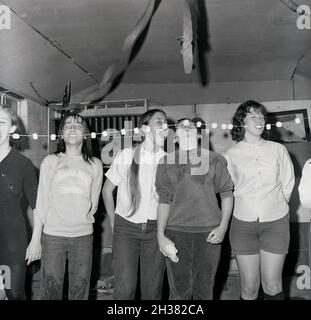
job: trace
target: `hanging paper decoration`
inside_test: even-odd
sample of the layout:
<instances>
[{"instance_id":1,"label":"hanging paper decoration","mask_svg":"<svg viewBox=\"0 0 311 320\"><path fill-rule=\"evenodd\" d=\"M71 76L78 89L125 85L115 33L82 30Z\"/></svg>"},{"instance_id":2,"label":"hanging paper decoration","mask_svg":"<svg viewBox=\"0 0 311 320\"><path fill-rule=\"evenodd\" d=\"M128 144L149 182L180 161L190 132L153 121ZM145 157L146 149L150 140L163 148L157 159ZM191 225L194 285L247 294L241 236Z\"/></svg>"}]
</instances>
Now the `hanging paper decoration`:
<instances>
[{"instance_id":1,"label":"hanging paper decoration","mask_svg":"<svg viewBox=\"0 0 311 320\"><path fill-rule=\"evenodd\" d=\"M190 74L192 70L193 66L193 29L191 11L191 5L193 5L191 0L185 0L184 4L183 25L183 29L182 46L181 53L183 56L183 60L184 70L186 74Z\"/></svg>"},{"instance_id":2,"label":"hanging paper decoration","mask_svg":"<svg viewBox=\"0 0 311 320\"><path fill-rule=\"evenodd\" d=\"M58 103L52 103L45 100L48 105L54 109L63 111L67 110L82 109L89 105L93 105L103 100L106 96L117 88L128 68L140 50L147 35L152 19L162 0L149 0L146 10L125 40L121 52L120 57L113 62L106 70L99 85L89 93L85 95L82 102L66 103L67 100L63 101L62 110ZM182 50L184 69L187 74L191 73L194 65L195 56L197 58L198 70L200 75L201 83L204 86L207 82L207 66L205 55L209 47L208 41L207 18L205 4L205 0L184 0L183 32L182 43Z\"/></svg>"},{"instance_id":3,"label":"hanging paper decoration","mask_svg":"<svg viewBox=\"0 0 311 320\"><path fill-rule=\"evenodd\" d=\"M116 60L113 64L108 67L98 88L97 88L87 96L84 100L89 102L94 103L98 102L102 100L119 85L128 67L131 63L139 51L148 32L149 27L153 16L157 9L161 1L162 0L149 0L149 2L146 10L124 42L120 58Z\"/></svg>"},{"instance_id":4,"label":"hanging paper decoration","mask_svg":"<svg viewBox=\"0 0 311 320\"><path fill-rule=\"evenodd\" d=\"M191 11L193 24L194 58L194 63L198 70L201 84L204 86L208 83L208 75L207 54L210 48L209 41L209 37L208 22L206 6L206 0L193 0L193 4L191 6Z\"/></svg>"},{"instance_id":5,"label":"hanging paper decoration","mask_svg":"<svg viewBox=\"0 0 311 320\"><path fill-rule=\"evenodd\" d=\"M71 81L69 81L66 86L64 92L62 103L61 109L62 109L61 113L61 117L64 117L70 110L69 111L68 107L70 103L71 97Z\"/></svg>"}]
</instances>

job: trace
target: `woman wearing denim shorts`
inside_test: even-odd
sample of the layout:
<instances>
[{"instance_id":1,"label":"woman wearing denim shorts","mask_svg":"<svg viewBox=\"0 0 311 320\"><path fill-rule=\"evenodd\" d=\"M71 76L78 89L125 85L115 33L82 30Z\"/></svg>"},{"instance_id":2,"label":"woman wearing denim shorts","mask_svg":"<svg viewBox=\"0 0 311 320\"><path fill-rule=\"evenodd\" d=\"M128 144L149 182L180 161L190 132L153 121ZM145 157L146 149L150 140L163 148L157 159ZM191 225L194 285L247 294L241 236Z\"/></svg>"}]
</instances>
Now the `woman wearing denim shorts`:
<instances>
[{"instance_id":1,"label":"woman wearing denim shorts","mask_svg":"<svg viewBox=\"0 0 311 320\"><path fill-rule=\"evenodd\" d=\"M235 202L233 216L229 233L232 250L235 255L240 273L241 281L241 300L252 300L257 299L260 285L261 283L264 293L264 299L271 300L280 300L284 299L282 284L282 272L285 259L288 250L290 237L289 222L289 209L288 205L295 181L293 165L286 149L283 145L263 139L267 136L266 123L266 111L263 105L255 101L247 101L239 106L233 118L232 140L238 142L224 154L228 162L228 168L234 183L234 192Z\"/></svg>"}]
</instances>

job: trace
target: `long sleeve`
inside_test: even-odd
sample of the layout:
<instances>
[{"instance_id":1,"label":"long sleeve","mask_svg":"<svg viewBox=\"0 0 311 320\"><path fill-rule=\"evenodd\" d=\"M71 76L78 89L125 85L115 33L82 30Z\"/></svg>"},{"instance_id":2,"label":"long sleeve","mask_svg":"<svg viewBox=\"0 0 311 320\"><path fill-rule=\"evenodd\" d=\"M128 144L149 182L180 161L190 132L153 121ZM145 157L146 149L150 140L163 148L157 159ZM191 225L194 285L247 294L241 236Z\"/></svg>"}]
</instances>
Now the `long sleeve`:
<instances>
[{"instance_id":1,"label":"long sleeve","mask_svg":"<svg viewBox=\"0 0 311 320\"><path fill-rule=\"evenodd\" d=\"M156 190L159 196L159 203L171 204L171 203L173 199L173 195L172 190L169 179L167 175L165 167L167 165L163 164L159 164L157 168L156 178L155 187L156 185Z\"/></svg>"},{"instance_id":2,"label":"long sleeve","mask_svg":"<svg viewBox=\"0 0 311 320\"><path fill-rule=\"evenodd\" d=\"M48 156L42 161L40 168L39 184L38 188L36 206L36 212L39 216L43 224L47 223L46 222L46 218L49 207L49 195L51 191L50 192L51 166L52 156Z\"/></svg>"},{"instance_id":3,"label":"long sleeve","mask_svg":"<svg viewBox=\"0 0 311 320\"><path fill-rule=\"evenodd\" d=\"M311 209L311 159L308 159L303 167L301 180L298 188L301 204L306 208L307 208Z\"/></svg>"},{"instance_id":4,"label":"long sleeve","mask_svg":"<svg viewBox=\"0 0 311 320\"><path fill-rule=\"evenodd\" d=\"M216 193L219 193L221 198L223 199L229 197L233 197L232 191L233 187L233 182L232 182L230 174L227 168L227 163L226 159L222 156L218 154L217 161L215 171L215 187Z\"/></svg>"},{"instance_id":5,"label":"long sleeve","mask_svg":"<svg viewBox=\"0 0 311 320\"><path fill-rule=\"evenodd\" d=\"M227 168L231 177L231 178L234 184L234 172L230 158L227 152L223 153L222 155L225 159L226 160Z\"/></svg>"},{"instance_id":6,"label":"long sleeve","mask_svg":"<svg viewBox=\"0 0 311 320\"><path fill-rule=\"evenodd\" d=\"M282 145L281 153L280 168L280 172L279 172L282 185L282 187L283 193L287 202L289 202L294 186L295 182L295 179L294 168L288 152L284 145L283 147Z\"/></svg>"},{"instance_id":7,"label":"long sleeve","mask_svg":"<svg viewBox=\"0 0 311 320\"><path fill-rule=\"evenodd\" d=\"M95 214L98 208L98 204L99 198L101 191L103 179L103 170L102 163L99 159L95 158L94 159L94 174L91 193L91 198L92 206L90 214L93 215Z\"/></svg>"}]
</instances>

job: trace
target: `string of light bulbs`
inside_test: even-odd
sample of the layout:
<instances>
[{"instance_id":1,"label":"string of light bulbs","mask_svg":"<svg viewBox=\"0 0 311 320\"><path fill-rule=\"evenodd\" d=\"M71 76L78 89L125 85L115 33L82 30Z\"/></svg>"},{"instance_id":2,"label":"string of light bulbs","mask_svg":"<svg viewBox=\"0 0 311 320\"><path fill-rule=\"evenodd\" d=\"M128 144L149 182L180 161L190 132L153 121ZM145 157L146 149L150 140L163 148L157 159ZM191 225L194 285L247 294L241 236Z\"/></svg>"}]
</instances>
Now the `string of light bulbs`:
<instances>
[{"instance_id":1,"label":"string of light bulbs","mask_svg":"<svg viewBox=\"0 0 311 320\"><path fill-rule=\"evenodd\" d=\"M83 136L91 137L91 139L96 139L99 137L107 137L111 135L120 134L124 136L129 133L139 134L141 129L137 127L133 129L126 129L124 128L120 130L112 129L108 129L103 131L99 133L95 132L88 133ZM231 130L235 127L245 127L243 126L234 126L231 122L230 124L224 123L219 123L215 122L206 124L199 121L196 123L196 127L199 129L205 128L205 130L209 130L208 126L213 129ZM50 134L40 134L35 132L31 134L24 134L14 133L9 135L15 140L19 140L22 137L32 137L33 140L37 140L41 137L45 138L49 137L50 141L55 141L60 136L54 133ZM272 126L275 126L279 128L283 127L283 122L279 121L272 124L268 123L265 126L267 130L271 130ZM307 116L302 118L296 117L294 120L295 124L300 125L302 120L309 119ZM169 125L166 123L162 124L162 129L166 130L172 127L176 128L176 124ZM145 132L150 132L151 128L150 126L145 126ZM184 120L183 124L186 126L189 125L189 120Z\"/></svg>"}]
</instances>

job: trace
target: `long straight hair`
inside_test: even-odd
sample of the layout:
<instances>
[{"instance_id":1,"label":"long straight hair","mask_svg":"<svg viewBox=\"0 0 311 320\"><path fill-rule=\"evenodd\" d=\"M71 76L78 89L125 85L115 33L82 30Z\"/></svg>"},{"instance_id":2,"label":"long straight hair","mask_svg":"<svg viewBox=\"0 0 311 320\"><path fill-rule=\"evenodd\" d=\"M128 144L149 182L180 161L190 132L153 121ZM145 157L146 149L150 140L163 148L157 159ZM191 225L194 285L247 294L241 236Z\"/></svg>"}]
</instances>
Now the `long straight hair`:
<instances>
[{"instance_id":1,"label":"long straight hair","mask_svg":"<svg viewBox=\"0 0 311 320\"><path fill-rule=\"evenodd\" d=\"M133 216L138 209L140 204L141 198L141 191L139 181L139 169L141 144L143 140L136 148L134 153L132 162L129 171L129 183L131 195L131 212L129 215L129 217ZM141 115L139 123L139 129L144 125L149 125L149 123L154 114L158 112L163 114L166 118L166 113L159 109L153 109L148 111Z\"/></svg>"},{"instance_id":2,"label":"long straight hair","mask_svg":"<svg viewBox=\"0 0 311 320\"><path fill-rule=\"evenodd\" d=\"M85 161L91 164L91 161L93 161L91 143L87 137L86 134L90 133L89 132L86 121L83 117L76 112L70 112L63 116L61 120L59 131L59 138L56 151L55 154L58 155L61 153L65 153L66 151L66 145L64 139L61 138L66 121L69 117L72 117L74 121L76 121L84 125L84 132L85 136L83 140L82 149L82 156Z\"/></svg>"}]
</instances>

